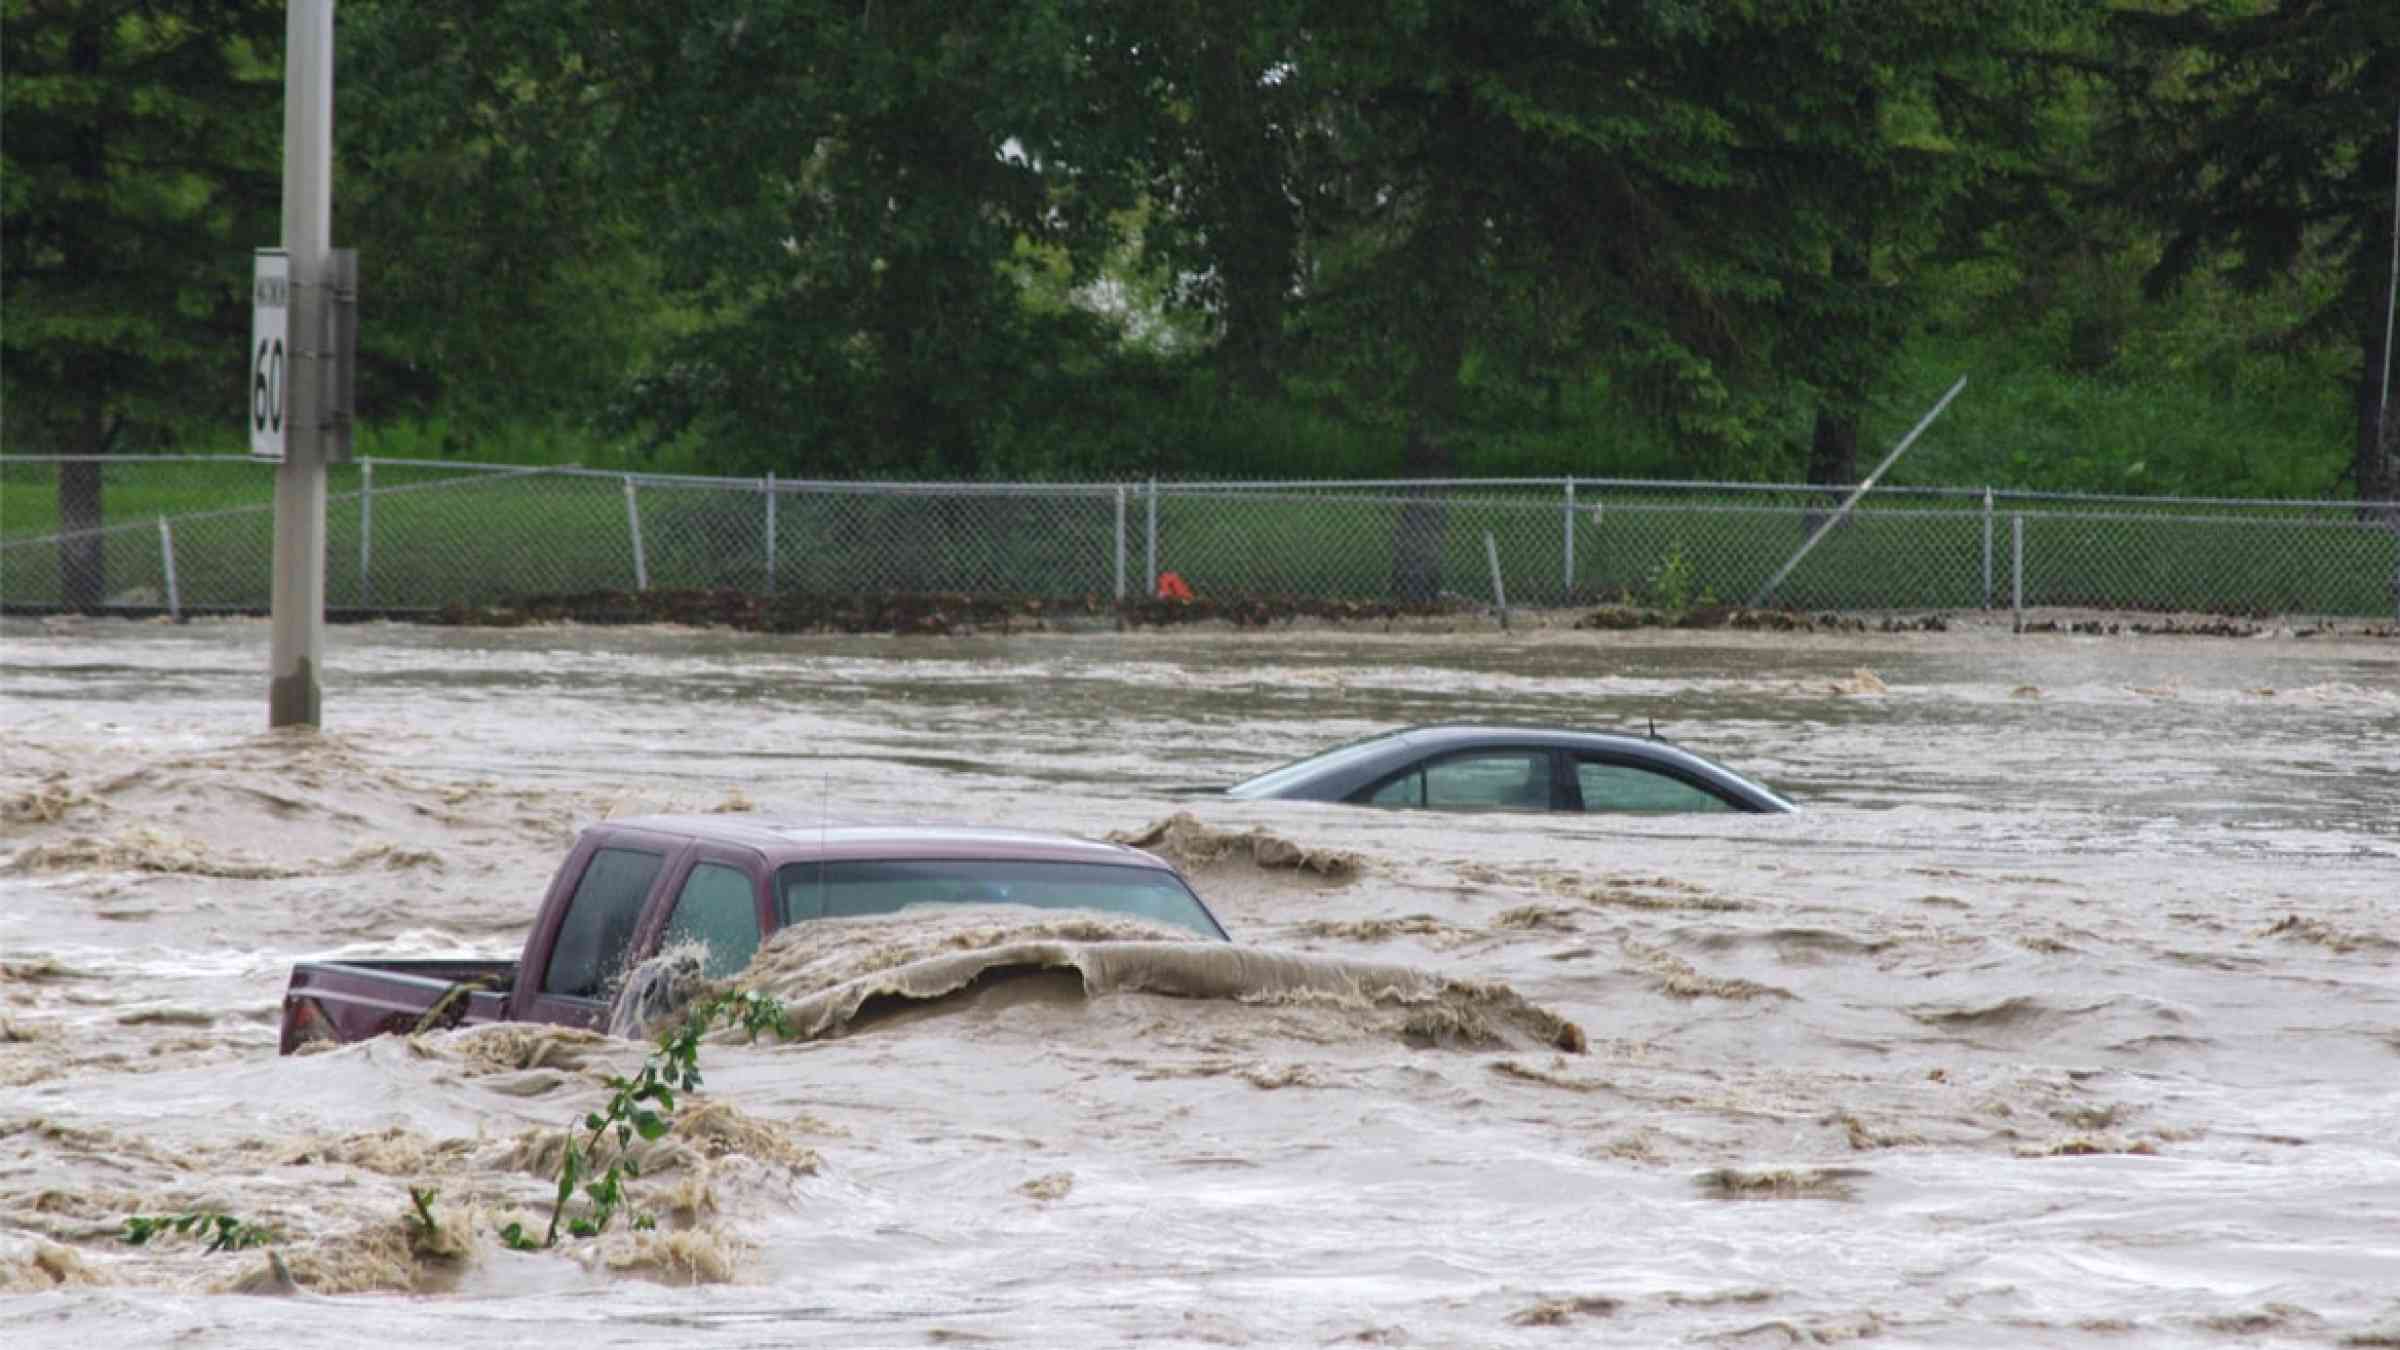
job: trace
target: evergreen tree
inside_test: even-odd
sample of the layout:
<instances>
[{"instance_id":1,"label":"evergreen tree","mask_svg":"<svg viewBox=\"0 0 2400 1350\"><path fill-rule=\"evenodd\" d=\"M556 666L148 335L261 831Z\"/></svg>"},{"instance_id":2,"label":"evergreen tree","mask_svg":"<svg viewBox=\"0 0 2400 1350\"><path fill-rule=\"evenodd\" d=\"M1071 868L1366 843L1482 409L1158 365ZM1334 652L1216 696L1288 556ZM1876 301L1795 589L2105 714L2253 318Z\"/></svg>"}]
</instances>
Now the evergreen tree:
<instances>
[{"instance_id":1,"label":"evergreen tree","mask_svg":"<svg viewBox=\"0 0 2400 1350\"><path fill-rule=\"evenodd\" d=\"M440 418L453 445L503 424L589 424L672 323L656 290L657 254L634 224L622 184L610 175L603 150L621 131L622 99L595 59L595 15L573 0L502 0L460 9L396 0L348 0L337 24L334 216L336 241L360 253L362 278L360 418Z\"/></svg>"},{"instance_id":2,"label":"evergreen tree","mask_svg":"<svg viewBox=\"0 0 2400 1350\"><path fill-rule=\"evenodd\" d=\"M135 6L98 0L8 0L0 28L0 112L7 129L0 170L0 288L6 292L7 320L0 333L10 447L85 456L156 446L182 428L239 424L244 392L253 251L280 238L281 47L285 13L278 0L156 0ZM87 460L64 466L58 481L63 604L96 606L106 587L99 536L103 506L101 465Z\"/></svg>"},{"instance_id":3,"label":"evergreen tree","mask_svg":"<svg viewBox=\"0 0 2400 1350\"><path fill-rule=\"evenodd\" d=\"M1815 406L1805 477L1818 484L1856 483L1861 420L1911 328L1933 265L2000 219L2031 181L2052 176L2050 124L2065 70L2057 59L2089 11L2065 0L1893 0L1873 6L1770 0L1715 12L1680 54L1691 98L1710 107L1734 127L1733 172L1725 191L1729 244L1763 256L1757 267L1777 277L1776 318L1770 332L1778 370L1798 380Z\"/></svg>"},{"instance_id":4,"label":"evergreen tree","mask_svg":"<svg viewBox=\"0 0 2400 1350\"><path fill-rule=\"evenodd\" d=\"M595 59L626 101L608 152L616 180L665 265L664 286L699 319L644 381L630 411L654 436L697 436L728 466L980 474L1015 426L1044 417L1079 385L1077 364L1106 345L1105 327L1079 310L1041 310L1023 302L1014 268L1021 246L1054 247L1083 282L1116 241L1111 217L1135 203L1126 156L1108 154L1122 111L1100 86L1103 52L1066 0L963 7L934 0L774 0L739 11L621 0L596 24Z\"/></svg>"},{"instance_id":5,"label":"evergreen tree","mask_svg":"<svg viewBox=\"0 0 2400 1350\"><path fill-rule=\"evenodd\" d=\"M2140 100L2136 142L2125 158L2124 191L2166 231L2166 248L2148 280L2155 295L2202 269L2220 270L2240 286L2255 291L2298 268L2324 267L2333 283L2291 339L2296 343L2339 342L2359 352L2353 387L2355 437L2346 478L2361 499L2384 500L2400 495L2400 481L2382 427L2387 305L2392 267L2396 119L2400 119L2400 7L2387 0L2256 0L2242 5L2186 4L2166 12L2129 11L2117 15Z\"/></svg>"}]
</instances>

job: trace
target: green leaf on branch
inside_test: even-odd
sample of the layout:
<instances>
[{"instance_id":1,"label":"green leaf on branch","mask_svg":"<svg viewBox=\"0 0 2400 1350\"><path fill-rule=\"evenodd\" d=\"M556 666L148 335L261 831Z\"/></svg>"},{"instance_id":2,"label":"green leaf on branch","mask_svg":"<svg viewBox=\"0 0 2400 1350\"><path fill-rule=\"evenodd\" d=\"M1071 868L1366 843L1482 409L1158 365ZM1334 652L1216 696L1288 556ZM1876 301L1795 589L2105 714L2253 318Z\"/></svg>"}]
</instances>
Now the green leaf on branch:
<instances>
[{"instance_id":1,"label":"green leaf on branch","mask_svg":"<svg viewBox=\"0 0 2400 1350\"><path fill-rule=\"evenodd\" d=\"M552 1213L545 1238L537 1244L516 1221L498 1230L502 1241L514 1251L555 1247L561 1227L572 1237L597 1237L629 1202L622 1179L641 1176L638 1160L626 1154L635 1136L650 1143L671 1133L677 1090L699 1086L698 1047L703 1035L716 1026L739 1027L754 1037L763 1030L789 1035L789 1025L780 1003L759 993L714 996L690 1009L681 1025L663 1034L637 1074L606 1079L612 1094L605 1109L585 1114L583 1140L568 1139L559 1165ZM615 1158L599 1170L600 1143L613 1133L618 1145ZM635 1213L630 1224L639 1232L655 1229L654 1217ZM581 1215L567 1213L580 1185L587 1208Z\"/></svg>"}]
</instances>

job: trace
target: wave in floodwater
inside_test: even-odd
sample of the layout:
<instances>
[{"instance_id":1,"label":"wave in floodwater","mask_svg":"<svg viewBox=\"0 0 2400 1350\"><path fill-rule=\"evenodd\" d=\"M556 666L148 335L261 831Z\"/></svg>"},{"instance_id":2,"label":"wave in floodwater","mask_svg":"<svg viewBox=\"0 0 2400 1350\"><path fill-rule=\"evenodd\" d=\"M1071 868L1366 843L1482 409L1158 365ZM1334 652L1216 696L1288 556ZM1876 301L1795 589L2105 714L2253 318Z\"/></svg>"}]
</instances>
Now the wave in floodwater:
<instances>
[{"instance_id":1,"label":"wave in floodwater","mask_svg":"<svg viewBox=\"0 0 2400 1350\"><path fill-rule=\"evenodd\" d=\"M1350 1020L1361 1034L1396 1036L1414 1045L1517 1049L1547 1047L1580 1054L1586 1045L1583 1029L1500 985L1447 977L1411 967L1190 940L1169 926L1102 914L1033 921L1003 906L925 906L889 919L827 920L798 925L775 934L724 991L765 995L781 1008L790 1039L809 1040L836 1035L892 1012L932 1005L968 990L1053 973L1070 977L1083 998L1138 994L1318 1009ZM645 1039L690 1001L721 991L689 982L706 954L686 949L654 957L651 971L634 973L612 1012L611 1031Z\"/></svg>"},{"instance_id":2,"label":"wave in floodwater","mask_svg":"<svg viewBox=\"0 0 2400 1350\"><path fill-rule=\"evenodd\" d=\"M1560 1336L1629 1343L2373 1344L2400 1339L2391 1076L2399 1064L2400 650L2363 640L2023 638L1962 623L1946 634L1174 633L971 641L740 639L666 629L451 633L367 625L333 635L324 733L262 733L264 625L0 624L0 1341L81 1349L124 1331L210 1344L319 1339L396 1345L505 1332L525 1345L822 1343L1555 1344ZM611 815L719 811L1045 827L1147 847L1179 865L1237 938L1225 945L1106 916L979 907L807 925L779 935L734 979L710 986L668 961L629 984L624 1030L656 1030L696 994L768 993L792 1015L791 1039L712 1033L661 1137L598 1140L590 1157L639 1167L606 1233L517 1252L498 1234L547 1229L562 1162L654 1043L538 1025L469 1028L277 1057L278 996L296 959L513 954L574 832ZM1667 733L1799 797L1795 817L1453 817L1176 794L1400 722L1477 718L1635 726L1655 715ZM273 1234L272 1248L208 1254L190 1237L121 1242L127 1215L232 1214Z\"/></svg>"}]
</instances>

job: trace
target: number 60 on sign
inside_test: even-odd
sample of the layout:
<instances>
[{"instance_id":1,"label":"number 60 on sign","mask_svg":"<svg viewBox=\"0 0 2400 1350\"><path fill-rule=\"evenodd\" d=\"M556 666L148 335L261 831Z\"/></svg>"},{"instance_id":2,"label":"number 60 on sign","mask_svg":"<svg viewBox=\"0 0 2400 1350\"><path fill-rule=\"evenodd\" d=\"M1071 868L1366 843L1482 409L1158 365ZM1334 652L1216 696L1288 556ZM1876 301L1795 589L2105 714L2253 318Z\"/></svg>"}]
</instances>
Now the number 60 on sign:
<instances>
[{"instance_id":1,"label":"number 60 on sign","mask_svg":"<svg viewBox=\"0 0 2400 1350\"><path fill-rule=\"evenodd\" d=\"M284 250L257 250L254 265L253 312L248 380L249 449L254 458L276 461L284 460L290 303L289 260Z\"/></svg>"}]
</instances>

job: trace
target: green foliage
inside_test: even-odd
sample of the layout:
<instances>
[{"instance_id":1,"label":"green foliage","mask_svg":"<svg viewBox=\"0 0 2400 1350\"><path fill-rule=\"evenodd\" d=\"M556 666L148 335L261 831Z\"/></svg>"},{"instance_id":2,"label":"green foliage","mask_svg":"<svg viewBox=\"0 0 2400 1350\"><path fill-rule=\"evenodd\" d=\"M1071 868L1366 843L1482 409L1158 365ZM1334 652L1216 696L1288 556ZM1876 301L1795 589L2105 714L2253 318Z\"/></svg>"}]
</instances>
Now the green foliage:
<instances>
[{"instance_id":1,"label":"green foliage","mask_svg":"<svg viewBox=\"0 0 2400 1350\"><path fill-rule=\"evenodd\" d=\"M378 456L839 477L1334 477L1437 473L1844 479L1963 369L1976 383L1905 473L2106 490L2328 494L2383 482L2357 383L2379 363L2400 10L2380 0L1890 0L1889 4L1359 0L996 0L763 0L731 10L679 0L498 0L466 15L388 0L355 0L338 22L336 240L362 252L361 450ZM135 7L7 0L0 185L1 444L17 453L230 446L250 250L276 238L282 5L259 0L172 0ZM40 514L96 524L102 479L87 475ZM95 594L105 568L61 560Z\"/></svg>"},{"instance_id":2,"label":"green foliage","mask_svg":"<svg viewBox=\"0 0 2400 1350\"><path fill-rule=\"evenodd\" d=\"M1924 337L1903 349L1898 371L1915 390L1878 403L1867 422L1878 448L1897 440L1947 380L1969 371L1971 386L1890 474L1892 484L1975 485L2050 491L2323 499L2335 495L2343 470L2344 408L2322 396L2338 374L2339 356L2320 352L2300 359L2248 348L2238 337L2208 337L2209 316L2142 327L2124 335L2127 350L2190 350L2193 359L2121 362L2100 373L2063 370L2064 332L2045 344L1965 332Z\"/></svg>"},{"instance_id":3,"label":"green foliage","mask_svg":"<svg viewBox=\"0 0 2400 1350\"><path fill-rule=\"evenodd\" d=\"M248 328L252 250L277 239L280 78L271 54L280 49L285 6L272 0L173 0L136 6L84 0L38 5L10 0L3 23L6 77L0 84L0 119L8 128L0 159L0 291L7 296L7 323L0 326L0 437L12 448L83 454L160 447L209 417L233 423Z\"/></svg>"},{"instance_id":4,"label":"green foliage","mask_svg":"<svg viewBox=\"0 0 2400 1350\"><path fill-rule=\"evenodd\" d=\"M606 1080L612 1096L603 1108L585 1115L580 1142L570 1131L557 1176L552 1212L544 1235L538 1241L516 1221L499 1229L500 1239L513 1250L536 1250L556 1246L563 1225L569 1237L598 1237L630 1203L624 1182L639 1175L638 1163L628 1154L635 1138L653 1142L670 1132L678 1093L698 1090L702 1083L697 1051L702 1037L717 1026L740 1028L754 1038L769 1030L785 1037L790 1033L783 1009L771 997L752 991L714 995L690 1007L681 1023L661 1034L657 1047L632 1077L612 1076ZM654 1227L654 1217L636 1211L629 1218L636 1230ZM579 1189L586 1202L582 1213L568 1213ZM613 1137L614 1149L603 1148Z\"/></svg>"},{"instance_id":5,"label":"green foliage","mask_svg":"<svg viewBox=\"0 0 2400 1350\"><path fill-rule=\"evenodd\" d=\"M435 1189L411 1186L409 1192L413 1212L403 1217L413 1237L419 1244L430 1244L440 1237L440 1228L431 1206L438 1193Z\"/></svg>"},{"instance_id":6,"label":"green foliage","mask_svg":"<svg viewBox=\"0 0 2400 1350\"><path fill-rule=\"evenodd\" d=\"M753 1039L768 1032L784 1038L792 1034L785 1012L773 998L754 990L716 994L691 1006L680 1023L661 1034L657 1046L634 1075L607 1078L611 1095L604 1108L586 1114L580 1140L570 1134L557 1175L552 1212L545 1234L537 1241L518 1221L502 1226L497 1235L511 1249L527 1251L555 1247L563 1229L569 1237L592 1238L602 1234L632 1203L624 1182L639 1177L639 1164L628 1154L634 1140L655 1141L670 1133L678 1094L697 1091L703 1083L698 1057L700 1039L718 1027L740 1029ZM207 1240L206 1252L267 1246L279 1239L274 1229L211 1210L178 1215L128 1216L121 1238L130 1245L144 1245L159 1236L195 1234ZM435 1246L442 1232L432 1206L439 1193L434 1188L409 1187L410 1211L402 1217L414 1241L423 1246ZM655 1227L655 1217L634 1211L628 1221L638 1231ZM585 1203L581 1213L568 1212L579 1191Z\"/></svg>"},{"instance_id":7,"label":"green foliage","mask_svg":"<svg viewBox=\"0 0 2400 1350\"><path fill-rule=\"evenodd\" d=\"M1696 579L1696 564L1679 539L1671 540L1666 551L1648 575L1647 600L1672 616L1679 616L1695 606L1705 606L1715 603L1713 592L1699 586Z\"/></svg>"},{"instance_id":8,"label":"green foliage","mask_svg":"<svg viewBox=\"0 0 2400 1350\"><path fill-rule=\"evenodd\" d=\"M120 1239L131 1245L146 1245L153 1238L171 1233L178 1236L195 1234L206 1240L205 1252L234 1251L269 1245L279 1238L272 1228L220 1213L201 1211L175 1216L128 1216Z\"/></svg>"},{"instance_id":9,"label":"green foliage","mask_svg":"<svg viewBox=\"0 0 2400 1350\"><path fill-rule=\"evenodd\" d=\"M342 5L337 32L338 242L358 249L362 260L360 419L436 416L464 439L530 423L587 421L633 369L690 322L660 294L663 258L633 223L603 153L625 114L621 93L595 70L584 5L503 3L457 11L379 0Z\"/></svg>"},{"instance_id":10,"label":"green foliage","mask_svg":"<svg viewBox=\"0 0 2400 1350\"><path fill-rule=\"evenodd\" d=\"M2164 231L2164 248L2145 280L2156 297L2195 277L2217 272L2245 293L2284 291L2294 273L2314 273L2330 283L2316 288L2307 312L2283 337L2289 347L2333 345L2353 353L2353 437L2347 475L2360 498L2400 494L2400 472L2382 438L2379 374L2385 359L2395 161L2394 107L2400 104L2400 9L2383 0L2257 0L2251 3L2126 10L2113 16L2127 52L2125 81L2135 102L2123 134L2122 200Z\"/></svg>"}]
</instances>

